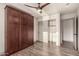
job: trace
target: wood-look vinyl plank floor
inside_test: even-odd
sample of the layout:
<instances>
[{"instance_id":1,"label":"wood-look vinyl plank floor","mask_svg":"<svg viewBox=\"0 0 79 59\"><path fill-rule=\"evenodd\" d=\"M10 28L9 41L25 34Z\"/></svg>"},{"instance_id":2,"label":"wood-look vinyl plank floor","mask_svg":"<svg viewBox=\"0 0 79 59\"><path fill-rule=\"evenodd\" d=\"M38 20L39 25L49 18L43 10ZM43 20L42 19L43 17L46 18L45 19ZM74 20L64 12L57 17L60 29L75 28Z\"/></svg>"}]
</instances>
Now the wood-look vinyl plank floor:
<instances>
[{"instance_id":1,"label":"wood-look vinyl plank floor","mask_svg":"<svg viewBox=\"0 0 79 59\"><path fill-rule=\"evenodd\" d=\"M57 47L55 44L51 43L47 43L49 44L41 42L36 42L35 44L29 47L15 53L10 56L79 56L79 52L74 50L74 49L67 48L63 47Z\"/></svg>"}]
</instances>

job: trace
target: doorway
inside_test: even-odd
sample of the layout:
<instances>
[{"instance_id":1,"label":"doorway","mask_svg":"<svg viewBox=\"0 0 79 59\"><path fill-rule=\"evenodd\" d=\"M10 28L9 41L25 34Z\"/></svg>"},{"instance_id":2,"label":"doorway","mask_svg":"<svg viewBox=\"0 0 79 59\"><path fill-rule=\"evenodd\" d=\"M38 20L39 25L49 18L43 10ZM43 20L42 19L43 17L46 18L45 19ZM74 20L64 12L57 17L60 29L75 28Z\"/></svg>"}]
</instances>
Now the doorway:
<instances>
[{"instance_id":1,"label":"doorway","mask_svg":"<svg viewBox=\"0 0 79 59\"><path fill-rule=\"evenodd\" d=\"M38 35L39 41L40 41L48 43L56 43L57 35L56 31L57 33L56 29L56 19L50 19L52 20L40 21L38 23Z\"/></svg>"},{"instance_id":2,"label":"doorway","mask_svg":"<svg viewBox=\"0 0 79 59\"><path fill-rule=\"evenodd\" d=\"M62 38L63 45L62 46L66 48L73 49L77 50L78 48L78 42L77 44L78 40L78 33L77 35L78 31L78 19L76 18L69 18L71 19L66 19L62 21L62 27L63 31L62 29L63 36L63 40Z\"/></svg>"},{"instance_id":3,"label":"doorway","mask_svg":"<svg viewBox=\"0 0 79 59\"><path fill-rule=\"evenodd\" d=\"M43 42L48 43L48 20L44 21L39 21L38 24L38 41L39 41Z\"/></svg>"},{"instance_id":4,"label":"doorway","mask_svg":"<svg viewBox=\"0 0 79 59\"><path fill-rule=\"evenodd\" d=\"M48 42L51 42L56 45L56 40L57 38L56 31L57 33L56 28L56 19L52 19L48 21Z\"/></svg>"}]
</instances>

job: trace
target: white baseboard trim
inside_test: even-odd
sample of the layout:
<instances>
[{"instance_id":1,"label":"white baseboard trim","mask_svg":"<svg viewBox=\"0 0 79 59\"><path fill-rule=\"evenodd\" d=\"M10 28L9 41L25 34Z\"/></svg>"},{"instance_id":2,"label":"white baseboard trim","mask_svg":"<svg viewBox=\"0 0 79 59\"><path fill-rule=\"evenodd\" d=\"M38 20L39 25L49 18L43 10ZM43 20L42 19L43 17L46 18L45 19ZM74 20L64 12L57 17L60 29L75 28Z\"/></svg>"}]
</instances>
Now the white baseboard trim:
<instances>
[{"instance_id":1,"label":"white baseboard trim","mask_svg":"<svg viewBox=\"0 0 79 59\"><path fill-rule=\"evenodd\" d=\"M5 56L5 53L4 52L0 52L0 56Z\"/></svg>"}]
</instances>

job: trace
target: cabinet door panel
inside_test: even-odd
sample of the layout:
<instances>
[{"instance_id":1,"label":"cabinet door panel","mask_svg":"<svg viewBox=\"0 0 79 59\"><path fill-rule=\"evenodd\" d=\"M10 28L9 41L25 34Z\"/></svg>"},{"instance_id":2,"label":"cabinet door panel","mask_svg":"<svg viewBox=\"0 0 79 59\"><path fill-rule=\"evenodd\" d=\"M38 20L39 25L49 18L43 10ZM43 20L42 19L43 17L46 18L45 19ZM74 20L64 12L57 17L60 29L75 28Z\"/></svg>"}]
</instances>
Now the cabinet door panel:
<instances>
[{"instance_id":1,"label":"cabinet door panel","mask_svg":"<svg viewBox=\"0 0 79 59\"><path fill-rule=\"evenodd\" d=\"M27 41L28 42L27 40L28 38L27 34L28 36L27 31L27 17L25 13L22 13L21 16L21 49L28 47Z\"/></svg>"},{"instance_id":2,"label":"cabinet door panel","mask_svg":"<svg viewBox=\"0 0 79 59\"><path fill-rule=\"evenodd\" d=\"M33 26L33 17L28 16L28 41L30 45L33 44L33 36L34 38L33 28L34 24Z\"/></svg>"},{"instance_id":3,"label":"cabinet door panel","mask_svg":"<svg viewBox=\"0 0 79 59\"><path fill-rule=\"evenodd\" d=\"M21 44L22 48L25 48L33 44L33 28L32 30L33 26L29 18L30 17L32 17L26 14L23 14L21 22L21 35L22 33L21 38Z\"/></svg>"},{"instance_id":4,"label":"cabinet door panel","mask_svg":"<svg viewBox=\"0 0 79 59\"><path fill-rule=\"evenodd\" d=\"M8 16L7 21L7 49L6 53L9 54L10 54L18 50L19 50L19 13L18 12L14 10L9 8L7 11L7 18Z\"/></svg>"},{"instance_id":5,"label":"cabinet door panel","mask_svg":"<svg viewBox=\"0 0 79 59\"><path fill-rule=\"evenodd\" d=\"M27 29L25 25L22 25L21 28L21 49L24 48L26 48L28 46L27 43L28 42L27 39L28 39L27 34Z\"/></svg>"},{"instance_id":6,"label":"cabinet door panel","mask_svg":"<svg viewBox=\"0 0 79 59\"><path fill-rule=\"evenodd\" d=\"M9 55L15 52L24 48L26 48L33 44L33 17L32 16L28 14L18 10L14 8L8 7L6 9L5 7L7 17L6 18L6 38L5 47L6 45L5 51L6 55Z\"/></svg>"},{"instance_id":7,"label":"cabinet door panel","mask_svg":"<svg viewBox=\"0 0 79 59\"><path fill-rule=\"evenodd\" d=\"M33 29L29 27L28 30L28 44L31 45L33 44Z\"/></svg>"}]
</instances>

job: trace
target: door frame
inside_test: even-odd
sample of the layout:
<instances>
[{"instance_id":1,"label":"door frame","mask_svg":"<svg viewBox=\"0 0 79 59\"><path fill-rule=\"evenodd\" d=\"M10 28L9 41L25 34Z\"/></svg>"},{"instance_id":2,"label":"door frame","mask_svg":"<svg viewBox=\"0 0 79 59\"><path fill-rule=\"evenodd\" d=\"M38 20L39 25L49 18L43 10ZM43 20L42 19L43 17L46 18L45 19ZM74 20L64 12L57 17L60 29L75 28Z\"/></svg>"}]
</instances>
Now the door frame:
<instances>
[{"instance_id":1,"label":"door frame","mask_svg":"<svg viewBox=\"0 0 79 59\"><path fill-rule=\"evenodd\" d=\"M62 40L60 41L62 42L61 45L63 45L64 33L63 26L63 22L66 21L73 20L74 22L75 17L71 17L73 18L69 18L61 20L61 31L62 29L61 34L62 34L61 37ZM73 23L73 27L74 29L74 25ZM74 31L73 29L73 33L74 34ZM73 35L73 37L75 36ZM74 38L73 39L74 42Z\"/></svg>"}]
</instances>

